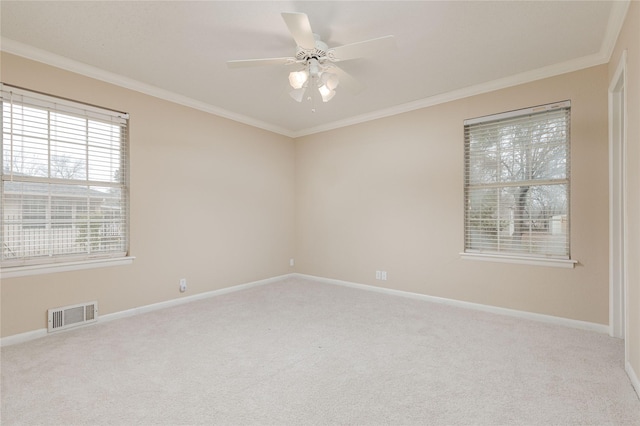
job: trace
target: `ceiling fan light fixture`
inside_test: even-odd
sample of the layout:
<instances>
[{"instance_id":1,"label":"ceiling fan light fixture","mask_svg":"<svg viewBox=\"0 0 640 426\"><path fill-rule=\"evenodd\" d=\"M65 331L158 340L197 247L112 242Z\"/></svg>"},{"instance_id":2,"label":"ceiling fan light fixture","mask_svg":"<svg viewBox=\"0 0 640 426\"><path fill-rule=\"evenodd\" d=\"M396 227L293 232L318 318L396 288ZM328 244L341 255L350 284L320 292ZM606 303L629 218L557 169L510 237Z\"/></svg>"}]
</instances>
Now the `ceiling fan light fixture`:
<instances>
[{"instance_id":1,"label":"ceiling fan light fixture","mask_svg":"<svg viewBox=\"0 0 640 426\"><path fill-rule=\"evenodd\" d=\"M289 74L289 83L293 89L299 89L303 88L308 79L308 74L306 70L299 71L294 71Z\"/></svg>"},{"instance_id":2,"label":"ceiling fan light fixture","mask_svg":"<svg viewBox=\"0 0 640 426\"><path fill-rule=\"evenodd\" d=\"M321 80L328 89L333 90L338 86L339 82L338 75L333 73L327 72L323 72L321 78Z\"/></svg>"},{"instance_id":3,"label":"ceiling fan light fixture","mask_svg":"<svg viewBox=\"0 0 640 426\"><path fill-rule=\"evenodd\" d=\"M294 100L298 102L302 102L304 95L306 91L306 87L302 87L300 88L296 88L290 91L289 94Z\"/></svg>"},{"instance_id":4,"label":"ceiling fan light fixture","mask_svg":"<svg viewBox=\"0 0 640 426\"><path fill-rule=\"evenodd\" d=\"M336 92L332 89L330 88L326 85L322 85L318 89L321 95L322 99L325 103L329 101L334 97Z\"/></svg>"},{"instance_id":5,"label":"ceiling fan light fixture","mask_svg":"<svg viewBox=\"0 0 640 426\"><path fill-rule=\"evenodd\" d=\"M357 81L335 63L367 56L374 56L390 47L394 44L394 36L391 35L330 48L322 41L320 36L312 31L308 16L304 13L288 12L282 12L282 16L296 44L296 54L292 57L284 57L227 61L227 66L231 68L264 65L279 65L294 66L297 70L289 73L289 83L292 89L288 93L295 101L300 102L304 100L311 102L311 112L317 111L315 107L319 93L324 103L330 101L335 95L335 91L341 80L342 86L356 95L365 87L357 83Z\"/></svg>"}]
</instances>

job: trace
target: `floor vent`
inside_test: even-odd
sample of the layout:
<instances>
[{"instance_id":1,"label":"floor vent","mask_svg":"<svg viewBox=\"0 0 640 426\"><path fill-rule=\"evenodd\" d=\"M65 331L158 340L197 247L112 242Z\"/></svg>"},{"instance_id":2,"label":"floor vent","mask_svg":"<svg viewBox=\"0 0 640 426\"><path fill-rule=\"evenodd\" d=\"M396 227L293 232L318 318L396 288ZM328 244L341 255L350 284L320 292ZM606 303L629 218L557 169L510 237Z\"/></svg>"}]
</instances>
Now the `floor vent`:
<instances>
[{"instance_id":1,"label":"floor vent","mask_svg":"<svg viewBox=\"0 0 640 426\"><path fill-rule=\"evenodd\" d=\"M48 332L52 332L86 324L97 321L98 313L98 307L97 302L89 302L87 303L67 306L48 310Z\"/></svg>"}]
</instances>

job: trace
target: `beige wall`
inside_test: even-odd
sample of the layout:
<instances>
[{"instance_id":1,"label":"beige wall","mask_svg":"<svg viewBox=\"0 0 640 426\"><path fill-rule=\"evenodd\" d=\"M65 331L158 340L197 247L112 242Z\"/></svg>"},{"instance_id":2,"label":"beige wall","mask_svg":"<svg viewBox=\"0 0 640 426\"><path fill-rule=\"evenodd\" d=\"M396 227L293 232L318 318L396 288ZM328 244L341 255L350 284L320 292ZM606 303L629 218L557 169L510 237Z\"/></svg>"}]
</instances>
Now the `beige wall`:
<instances>
[{"instance_id":1,"label":"beige wall","mask_svg":"<svg viewBox=\"0 0 640 426\"><path fill-rule=\"evenodd\" d=\"M1 76L3 82L123 111L130 112L131 190L131 254L137 258L132 265L34 276L1 280L1 334L7 336L46 327L46 309L97 299L101 315L289 273L289 258L294 257L294 141L288 138L38 63L2 53ZM184 295L178 292L178 279L187 277L189 290Z\"/></svg>"},{"instance_id":2,"label":"beige wall","mask_svg":"<svg viewBox=\"0 0 640 426\"><path fill-rule=\"evenodd\" d=\"M298 270L307 274L472 302L604 324L608 324L608 181L607 65L592 68L341 129L304 137L296 140L296 256ZM567 99L572 101L571 144L571 243L572 257L581 263L574 269L569 269L462 260L459 255L463 248L463 120ZM375 270L387 270L388 281L375 281Z\"/></svg>"},{"instance_id":3,"label":"beige wall","mask_svg":"<svg viewBox=\"0 0 640 426\"><path fill-rule=\"evenodd\" d=\"M627 191L626 195L627 207L628 228L626 233L628 240L628 292L627 296L628 306L628 360L637 377L640 373L640 261L640 199L640 194L638 190L640 186L640 2L633 1L630 5L623 28L621 32L609 64L609 80L613 78L624 50L627 51L626 89L627 101Z\"/></svg>"},{"instance_id":4,"label":"beige wall","mask_svg":"<svg viewBox=\"0 0 640 426\"><path fill-rule=\"evenodd\" d=\"M296 272L599 323L608 323L608 238L607 101L608 69L606 65L349 127L294 140L11 55L2 54L2 81L131 113L132 255L137 256L134 265L2 280L2 337L46 327L46 308L97 299L102 315L179 297L177 282L182 276L189 279L188 295L292 272L287 259L296 256ZM461 260L458 253L463 249L463 119L567 99L572 100L572 254L580 263L574 270ZM389 281L375 281L374 270L387 270Z\"/></svg>"}]
</instances>

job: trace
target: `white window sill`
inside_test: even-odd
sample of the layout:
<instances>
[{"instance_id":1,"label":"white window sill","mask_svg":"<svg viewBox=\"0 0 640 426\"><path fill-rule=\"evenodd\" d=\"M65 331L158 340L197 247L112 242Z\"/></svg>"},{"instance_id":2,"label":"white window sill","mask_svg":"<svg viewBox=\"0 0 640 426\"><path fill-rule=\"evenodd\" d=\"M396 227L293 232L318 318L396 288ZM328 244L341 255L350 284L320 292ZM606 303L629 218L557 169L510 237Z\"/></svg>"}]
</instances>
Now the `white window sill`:
<instances>
[{"instance_id":1,"label":"white window sill","mask_svg":"<svg viewBox=\"0 0 640 426\"><path fill-rule=\"evenodd\" d=\"M546 266L564 268L574 268L578 261L570 259L557 259L533 257L519 257L493 254L471 253L464 253L460 253L461 258L467 260L474 260L496 262L540 266Z\"/></svg>"},{"instance_id":2,"label":"white window sill","mask_svg":"<svg viewBox=\"0 0 640 426\"><path fill-rule=\"evenodd\" d=\"M70 262L42 264L38 265L19 266L0 268L0 278L4 279L34 275L45 274L78 270L115 266L130 265L136 257L128 256L126 257L108 258L88 260Z\"/></svg>"}]
</instances>

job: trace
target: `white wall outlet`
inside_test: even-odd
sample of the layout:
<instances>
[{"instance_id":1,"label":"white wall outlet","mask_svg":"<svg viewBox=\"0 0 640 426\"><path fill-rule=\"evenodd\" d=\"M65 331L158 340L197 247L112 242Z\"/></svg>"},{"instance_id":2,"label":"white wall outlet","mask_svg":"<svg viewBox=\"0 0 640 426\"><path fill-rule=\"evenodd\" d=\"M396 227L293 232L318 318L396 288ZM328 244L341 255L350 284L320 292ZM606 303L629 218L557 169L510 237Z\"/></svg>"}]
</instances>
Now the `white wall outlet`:
<instances>
[{"instance_id":1,"label":"white wall outlet","mask_svg":"<svg viewBox=\"0 0 640 426\"><path fill-rule=\"evenodd\" d=\"M383 272L378 270L375 274L376 280L381 280L382 278L381 279L382 273Z\"/></svg>"},{"instance_id":2,"label":"white wall outlet","mask_svg":"<svg viewBox=\"0 0 640 426\"><path fill-rule=\"evenodd\" d=\"M387 280L387 271L381 271L381 280Z\"/></svg>"},{"instance_id":3,"label":"white wall outlet","mask_svg":"<svg viewBox=\"0 0 640 426\"><path fill-rule=\"evenodd\" d=\"M185 292L187 289L187 282L186 278L181 278L180 281L179 286L180 292Z\"/></svg>"},{"instance_id":4,"label":"white wall outlet","mask_svg":"<svg viewBox=\"0 0 640 426\"><path fill-rule=\"evenodd\" d=\"M290 258L290 259L289 263L291 267L293 267L295 263L294 260L294 258Z\"/></svg>"}]
</instances>

